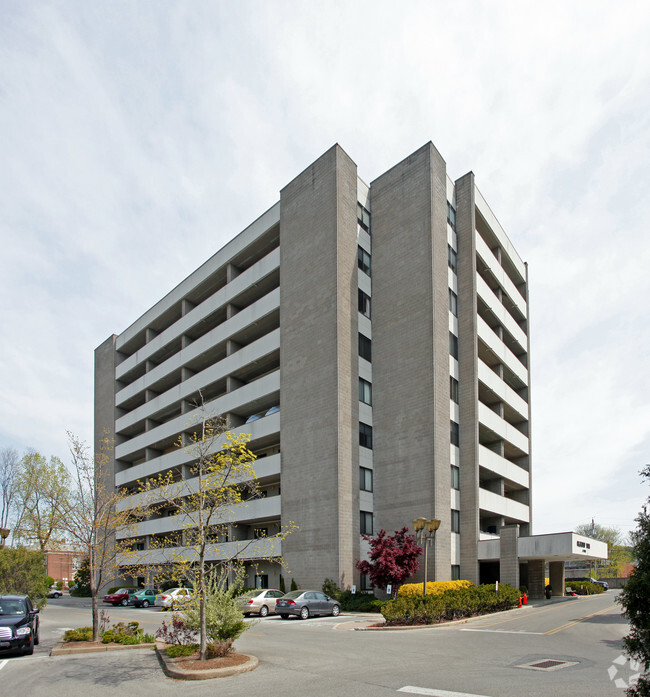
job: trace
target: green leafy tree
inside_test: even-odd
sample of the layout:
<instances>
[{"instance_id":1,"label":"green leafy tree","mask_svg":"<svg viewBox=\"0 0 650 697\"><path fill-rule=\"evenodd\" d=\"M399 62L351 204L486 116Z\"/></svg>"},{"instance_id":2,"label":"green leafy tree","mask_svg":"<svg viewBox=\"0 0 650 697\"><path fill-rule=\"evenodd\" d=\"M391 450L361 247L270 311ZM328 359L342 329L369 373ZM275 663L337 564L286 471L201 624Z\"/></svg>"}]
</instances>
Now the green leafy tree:
<instances>
[{"instance_id":1,"label":"green leafy tree","mask_svg":"<svg viewBox=\"0 0 650 697\"><path fill-rule=\"evenodd\" d=\"M600 563L596 560L594 561L593 572L594 576L598 577L599 573L602 573L603 567L606 568L611 565L616 548L622 544L623 540L623 536L621 532L618 528L598 525L592 519L591 523L582 524L576 527L575 532L578 534L598 540L607 544L608 548L608 564Z\"/></svg>"},{"instance_id":2,"label":"green leafy tree","mask_svg":"<svg viewBox=\"0 0 650 697\"><path fill-rule=\"evenodd\" d=\"M618 598L629 620L631 631L624 639L624 647L631 658L639 660L645 672L639 679L635 686L630 687L626 693L631 697L648 697L650 693L650 523L649 498L636 519L637 527L631 534L637 564L628 581ZM650 479L650 464L641 471L641 476L648 480Z\"/></svg>"},{"instance_id":3,"label":"green leafy tree","mask_svg":"<svg viewBox=\"0 0 650 697\"><path fill-rule=\"evenodd\" d=\"M291 522L274 535L266 536L262 539L238 540L230 554L218 545L227 540L236 511L246 506L246 502L258 497L259 491L253 464L255 456L247 447L250 436L229 431L224 417L208 415L201 396L200 410L189 434L177 444L191 457L190 477L176 482L172 472L163 473L142 483L139 493L132 497L131 515L140 519L163 511L176 517L181 534L149 538L149 550L125 555L125 566L130 568L130 575L156 574L166 577L172 576L180 582L188 582L194 589L199 614L200 660L206 659L208 633L206 607L211 586L217 578L223 589L228 578L240 576L246 551L253 552L258 561L264 558L263 551L269 540L285 538L295 527ZM208 557L219 558L219 562L207 561Z\"/></svg>"},{"instance_id":4,"label":"green leafy tree","mask_svg":"<svg viewBox=\"0 0 650 697\"><path fill-rule=\"evenodd\" d=\"M11 594L27 594L37 606L42 607L46 604L47 595L49 588L44 568L44 556L42 552L32 551L22 548L11 549L3 546L0 550L0 593Z\"/></svg>"},{"instance_id":5,"label":"green leafy tree","mask_svg":"<svg viewBox=\"0 0 650 697\"><path fill-rule=\"evenodd\" d=\"M90 584L90 579L89 558L84 558L74 575L73 581L74 579L75 588L73 592L71 590L71 595L82 597L90 597L91 593Z\"/></svg>"},{"instance_id":6,"label":"green leafy tree","mask_svg":"<svg viewBox=\"0 0 650 697\"><path fill-rule=\"evenodd\" d=\"M36 545L43 551L53 546L58 546L63 540L66 505L69 494L70 476L64 464L59 458L53 456L48 460L34 450L22 457L16 478L15 500L17 508L20 512L16 520L13 539Z\"/></svg>"}]
</instances>

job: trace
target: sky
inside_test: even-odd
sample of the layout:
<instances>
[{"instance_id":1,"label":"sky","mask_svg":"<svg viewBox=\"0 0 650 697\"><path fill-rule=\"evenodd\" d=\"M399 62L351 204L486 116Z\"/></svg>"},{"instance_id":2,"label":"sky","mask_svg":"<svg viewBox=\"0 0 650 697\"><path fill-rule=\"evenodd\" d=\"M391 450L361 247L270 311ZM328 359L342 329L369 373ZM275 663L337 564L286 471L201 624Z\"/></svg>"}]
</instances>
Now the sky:
<instances>
[{"instance_id":1,"label":"sky","mask_svg":"<svg viewBox=\"0 0 650 697\"><path fill-rule=\"evenodd\" d=\"M650 196L650 6L647 2L408 0L302 0L49 2L1 0L0 15L0 448L31 449L68 460L66 431L93 442L93 350L110 335L121 331L275 202L282 187L336 142L357 162L359 175L367 183L430 140L437 146L453 180L472 170L477 184L529 269L530 295L534 533L566 531L591 521L628 532L650 491L637 473L650 459Z\"/></svg>"}]
</instances>

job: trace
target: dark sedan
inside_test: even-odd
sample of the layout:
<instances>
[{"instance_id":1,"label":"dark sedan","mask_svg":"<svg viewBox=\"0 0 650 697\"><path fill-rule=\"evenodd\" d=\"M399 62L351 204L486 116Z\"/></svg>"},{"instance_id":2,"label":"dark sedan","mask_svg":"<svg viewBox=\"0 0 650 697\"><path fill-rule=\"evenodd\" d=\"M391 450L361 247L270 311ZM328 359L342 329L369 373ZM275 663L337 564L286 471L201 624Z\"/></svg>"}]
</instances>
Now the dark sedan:
<instances>
[{"instance_id":1,"label":"dark sedan","mask_svg":"<svg viewBox=\"0 0 650 697\"><path fill-rule=\"evenodd\" d=\"M296 590L288 593L276 601L276 605L275 612L283 619L287 619L291 615L295 615L303 619L307 619L311 616L327 615L331 615L335 617L340 614L340 604L335 600L320 591L308 590Z\"/></svg>"},{"instance_id":2,"label":"dark sedan","mask_svg":"<svg viewBox=\"0 0 650 697\"><path fill-rule=\"evenodd\" d=\"M6 651L20 651L24 654L33 655L35 645L39 644L39 627L38 608L34 608L29 597L25 595L1 595L0 600L0 653Z\"/></svg>"}]
</instances>

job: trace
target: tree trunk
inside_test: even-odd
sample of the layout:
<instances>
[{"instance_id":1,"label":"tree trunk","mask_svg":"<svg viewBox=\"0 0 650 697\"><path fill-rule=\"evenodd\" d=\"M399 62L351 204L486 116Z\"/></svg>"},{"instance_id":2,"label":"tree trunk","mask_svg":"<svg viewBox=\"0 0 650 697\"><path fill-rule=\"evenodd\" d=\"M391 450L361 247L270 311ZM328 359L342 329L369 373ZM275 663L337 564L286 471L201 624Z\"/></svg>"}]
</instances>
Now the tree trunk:
<instances>
[{"instance_id":1,"label":"tree trunk","mask_svg":"<svg viewBox=\"0 0 650 697\"><path fill-rule=\"evenodd\" d=\"M202 548L200 555L199 568L199 587L198 591L199 595L200 611L200 651L199 660L206 660L207 642L206 604L205 561L205 552Z\"/></svg>"},{"instance_id":2,"label":"tree trunk","mask_svg":"<svg viewBox=\"0 0 650 697\"><path fill-rule=\"evenodd\" d=\"M94 555L91 549L89 556L89 576L92 606L93 641L98 642L100 638L99 635L99 622L98 599L98 590L95 576L94 561Z\"/></svg>"}]
</instances>

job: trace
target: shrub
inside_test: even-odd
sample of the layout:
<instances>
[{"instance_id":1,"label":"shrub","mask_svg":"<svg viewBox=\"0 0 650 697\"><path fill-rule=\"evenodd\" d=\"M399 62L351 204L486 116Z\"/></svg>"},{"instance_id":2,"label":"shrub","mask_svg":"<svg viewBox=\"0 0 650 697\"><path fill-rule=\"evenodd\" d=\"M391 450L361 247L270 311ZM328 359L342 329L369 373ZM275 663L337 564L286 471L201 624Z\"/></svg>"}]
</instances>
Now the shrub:
<instances>
[{"instance_id":1,"label":"shrub","mask_svg":"<svg viewBox=\"0 0 650 697\"><path fill-rule=\"evenodd\" d=\"M127 623L119 622L115 624L108 630L104 631L102 638L102 643L107 644L112 642L125 645L138 644L143 641L143 630L139 628L139 623L135 621Z\"/></svg>"},{"instance_id":2,"label":"shrub","mask_svg":"<svg viewBox=\"0 0 650 697\"><path fill-rule=\"evenodd\" d=\"M441 594L448 590L462 588L466 588L474 586L473 582L466 580L451 581L427 582L427 595ZM398 596L413 596L422 595L423 583L410 583L401 585L398 591Z\"/></svg>"},{"instance_id":3,"label":"shrub","mask_svg":"<svg viewBox=\"0 0 650 697\"><path fill-rule=\"evenodd\" d=\"M515 607L518 603L519 589L504 584L500 585L497 593L494 584L454 588L439 593L433 593L426 596L406 594L390 601L380 609L388 625L401 625L430 624L499 611Z\"/></svg>"},{"instance_id":4,"label":"shrub","mask_svg":"<svg viewBox=\"0 0 650 697\"><path fill-rule=\"evenodd\" d=\"M322 591L327 595L335 599L340 601L342 592L333 579L326 578L322 586Z\"/></svg>"},{"instance_id":5,"label":"shrub","mask_svg":"<svg viewBox=\"0 0 650 697\"><path fill-rule=\"evenodd\" d=\"M56 580L52 577L48 575L45 579L45 582L48 588L49 588L54 585L55 581Z\"/></svg>"},{"instance_id":6,"label":"shrub","mask_svg":"<svg viewBox=\"0 0 650 697\"><path fill-rule=\"evenodd\" d=\"M190 656L198 652L199 648L199 644L177 644L166 647L165 652L170 658L174 658L182 656Z\"/></svg>"},{"instance_id":7,"label":"shrub","mask_svg":"<svg viewBox=\"0 0 650 697\"><path fill-rule=\"evenodd\" d=\"M215 643L225 643L230 642L230 644L253 624L246 622L237 602L230 592L213 588L207 596L205 602L205 606L207 637ZM197 633L200 631L200 607L197 600L185 608L185 624Z\"/></svg>"},{"instance_id":8,"label":"shrub","mask_svg":"<svg viewBox=\"0 0 650 697\"><path fill-rule=\"evenodd\" d=\"M291 591L298 590L298 587L294 577L292 577L291 582L290 589Z\"/></svg>"},{"instance_id":9,"label":"shrub","mask_svg":"<svg viewBox=\"0 0 650 697\"><path fill-rule=\"evenodd\" d=\"M61 580L58 581L57 580L55 585L57 590L61 591L63 588L63 581Z\"/></svg>"},{"instance_id":10,"label":"shrub","mask_svg":"<svg viewBox=\"0 0 650 697\"><path fill-rule=\"evenodd\" d=\"M93 635L93 627L82 627L82 628L66 630L64 634L64 642L87 641L92 641Z\"/></svg>"},{"instance_id":11,"label":"shrub","mask_svg":"<svg viewBox=\"0 0 650 697\"><path fill-rule=\"evenodd\" d=\"M170 624L163 620L161 627L156 632L156 638L165 643L175 645L188 645L196 643L196 633L185 621L181 615L175 613L172 617Z\"/></svg>"},{"instance_id":12,"label":"shrub","mask_svg":"<svg viewBox=\"0 0 650 697\"><path fill-rule=\"evenodd\" d=\"M282 593L286 593L286 590L284 578L282 575L280 575L279 580L279 589Z\"/></svg>"},{"instance_id":13,"label":"shrub","mask_svg":"<svg viewBox=\"0 0 650 697\"><path fill-rule=\"evenodd\" d=\"M598 594L604 592L604 587L596 583L585 581L572 581L569 579L565 581L565 589L570 588L579 595L587 595Z\"/></svg>"},{"instance_id":14,"label":"shrub","mask_svg":"<svg viewBox=\"0 0 650 697\"><path fill-rule=\"evenodd\" d=\"M378 612L382 606L389 601L379 601L370 593L365 592L353 594L349 589L341 592L339 598L335 598L341 603L342 610L357 612Z\"/></svg>"}]
</instances>

